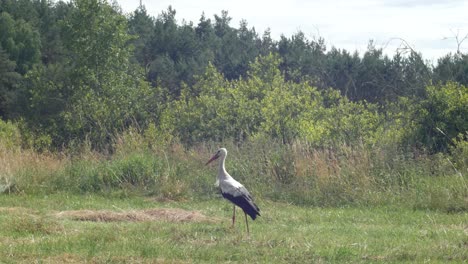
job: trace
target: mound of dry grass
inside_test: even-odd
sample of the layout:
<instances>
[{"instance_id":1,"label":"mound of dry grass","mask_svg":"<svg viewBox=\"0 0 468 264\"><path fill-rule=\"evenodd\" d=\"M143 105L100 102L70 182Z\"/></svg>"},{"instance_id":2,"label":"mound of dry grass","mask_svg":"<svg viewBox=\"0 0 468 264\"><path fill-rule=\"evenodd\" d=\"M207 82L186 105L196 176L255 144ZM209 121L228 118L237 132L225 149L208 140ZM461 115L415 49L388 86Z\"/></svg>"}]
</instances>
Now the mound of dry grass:
<instances>
[{"instance_id":1,"label":"mound of dry grass","mask_svg":"<svg viewBox=\"0 0 468 264\"><path fill-rule=\"evenodd\" d=\"M212 217L208 217L197 211L190 211L174 208L167 208L163 209L157 209L135 210L118 212L107 210L82 210L64 211L56 213L55 216L59 218L66 218L79 221L111 222L123 221L124 222L160 221L177 222L216 222L219 220Z\"/></svg>"}]
</instances>

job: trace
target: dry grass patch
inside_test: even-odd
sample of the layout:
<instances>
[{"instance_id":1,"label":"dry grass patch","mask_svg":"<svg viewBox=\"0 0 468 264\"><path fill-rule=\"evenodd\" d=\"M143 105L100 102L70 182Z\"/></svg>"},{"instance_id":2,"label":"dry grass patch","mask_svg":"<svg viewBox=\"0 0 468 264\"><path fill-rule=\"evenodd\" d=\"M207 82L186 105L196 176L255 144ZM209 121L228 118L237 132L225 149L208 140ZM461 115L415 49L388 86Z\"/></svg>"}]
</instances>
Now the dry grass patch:
<instances>
[{"instance_id":1,"label":"dry grass patch","mask_svg":"<svg viewBox=\"0 0 468 264\"><path fill-rule=\"evenodd\" d=\"M173 260L167 261L166 259L156 258L157 259L151 258L150 259L136 256L130 256L120 257L110 256L104 257L100 256L96 257L90 257L82 256L75 254L65 253L60 255L43 257L37 256L24 256L23 259L20 255L14 263L23 263L27 264L34 263L65 263L69 264L80 263L87 263L91 264L98 263L138 263L147 264L170 263L192 263L187 261L179 261Z\"/></svg>"},{"instance_id":2,"label":"dry grass patch","mask_svg":"<svg viewBox=\"0 0 468 264\"><path fill-rule=\"evenodd\" d=\"M23 207L0 207L0 212L4 213L17 214L37 214L37 210L36 212L35 210Z\"/></svg>"},{"instance_id":3,"label":"dry grass patch","mask_svg":"<svg viewBox=\"0 0 468 264\"><path fill-rule=\"evenodd\" d=\"M154 221L183 222L215 222L220 221L216 218L208 217L197 211L190 211L174 208L167 208L165 209L157 209L135 210L121 212L117 212L108 210L85 210L63 211L55 214L59 218L66 218L79 221L110 222L131 222Z\"/></svg>"},{"instance_id":4,"label":"dry grass patch","mask_svg":"<svg viewBox=\"0 0 468 264\"><path fill-rule=\"evenodd\" d=\"M73 210L57 212L52 213L51 216L61 219L70 219L80 221L107 222L132 222L155 221L184 222L217 222L221 221L217 218L205 216L205 215L198 211L192 211L176 208L155 208L153 209L122 211L118 212L109 210ZM21 207L0 207L0 213L6 213L16 215L26 215L32 217L37 217L38 212L32 209Z\"/></svg>"}]
</instances>

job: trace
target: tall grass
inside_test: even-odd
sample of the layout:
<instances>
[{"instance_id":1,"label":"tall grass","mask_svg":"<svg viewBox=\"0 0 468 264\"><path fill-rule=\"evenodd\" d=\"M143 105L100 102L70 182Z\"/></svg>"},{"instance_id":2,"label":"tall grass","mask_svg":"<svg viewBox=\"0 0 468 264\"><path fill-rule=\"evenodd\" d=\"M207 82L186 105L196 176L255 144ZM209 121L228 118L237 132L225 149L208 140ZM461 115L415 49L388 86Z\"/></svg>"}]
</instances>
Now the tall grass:
<instances>
[{"instance_id":1,"label":"tall grass","mask_svg":"<svg viewBox=\"0 0 468 264\"><path fill-rule=\"evenodd\" d=\"M245 185L257 198L281 201L301 205L334 206L362 205L367 206L397 204L418 209L431 209L455 212L468 210L468 194L466 168L456 168L447 155L429 155L409 153L391 146L373 148L362 145L350 146L345 144L332 148L315 149L300 141L288 145L264 139L247 142L240 145L232 142L225 142L221 144L205 143L186 148L179 144L155 145L143 134L129 131L115 140L112 154L97 153L85 145L67 152L57 154L43 153L20 149L12 150L0 149L0 180L16 192L54 192L61 191L77 193L99 192L106 193L139 193L165 199L207 199L219 194L214 185L217 170L216 166L203 166L207 160L219 146L228 148L226 167L230 174Z\"/></svg>"},{"instance_id":2,"label":"tall grass","mask_svg":"<svg viewBox=\"0 0 468 264\"><path fill-rule=\"evenodd\" d=\"M8 193L13 192L32 192L37 188L42 188L44 184L49 182L51 178L51 175L63 170L70 162L59 154L41 153L31 150L26 150L18 148L10 149L0 145L0 191Z\"/></svg>"}]
</instances>

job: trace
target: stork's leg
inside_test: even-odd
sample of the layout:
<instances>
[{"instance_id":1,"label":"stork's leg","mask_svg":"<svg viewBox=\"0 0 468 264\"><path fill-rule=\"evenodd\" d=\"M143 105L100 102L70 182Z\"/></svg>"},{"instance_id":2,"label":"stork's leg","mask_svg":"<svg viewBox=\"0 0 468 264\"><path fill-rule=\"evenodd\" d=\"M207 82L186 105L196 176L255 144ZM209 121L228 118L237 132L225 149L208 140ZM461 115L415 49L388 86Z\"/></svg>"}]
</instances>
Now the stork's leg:
<instances>
[{"instance_id":1,"label":"stork's leg","mask_svg":"<svg viewBox=\"0 0 468 264\"><path fill-rule=\"evenodd\" d=\"M232 223L232 227L234 227L235 221L236 206L234 204L233 209Z\"/></svg>"},{"instance_id":2,"label":"stork's leg","mask_svg":"<svg viewBox=\"0 0 468 264\"><path fill-rule=\"evenodd\" d=\"M245 217L246 225L248 236L249 234L249 229L247 215L244 211Z\"/></svg>"}]
</instances>

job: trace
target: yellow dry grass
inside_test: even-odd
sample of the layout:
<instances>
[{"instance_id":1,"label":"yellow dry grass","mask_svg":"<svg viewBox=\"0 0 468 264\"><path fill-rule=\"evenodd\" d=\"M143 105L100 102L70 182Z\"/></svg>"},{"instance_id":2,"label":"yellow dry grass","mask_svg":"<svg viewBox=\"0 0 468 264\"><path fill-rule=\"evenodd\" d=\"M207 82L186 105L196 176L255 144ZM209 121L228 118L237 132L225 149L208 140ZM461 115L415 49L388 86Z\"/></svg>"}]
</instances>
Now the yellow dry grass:
<instances>
[{"instance_id":1,"label":"yellow dry grass","mask_svg":"<svg viewBox=\"0 0 468 264\"><path fill-rule=\"evenodd\" d=\"M56 213L55 216L59 218L66 218L79 221L110 222L132 222L155 221L182 222L217 222L218 218L208 217L197 211L191 211L175 208L159 208L157 209L135 210L118 212L107 210L80 210L64 211Z\"/></svg>"},{"instance_id":2,"label":"yellow dry grass","mask_svg":"<svg viewBox=\"0 0 468 264\"><path fill-rule=\"evenodd\" d=\"M48 256L43 258L39 258L35 256L19 256L15 263L22 263L26 264L35 263L67 263L65 264L84 263L94 264L101 263L140 263L144 264L173 263L192 263L188 261L176 260L178 261L172 260L168 261L167 259L157 258L147 258L136 256L124 256L126 257L118 256L94 257L87 257L81 256L77 254L64 253L58 255Z\"/></svg>"},{"instance_id":3,"label":"yellow dry grass","mask_svg":"<svg viewBox=\"0 0 468 264\"><path fill-rule=\"evenodd\" d=\"M57 154L41 153L25 149L8 149L0 148L0 185L2 185L9 189L17 183L21 181L22 172L28 171L30 176L31 175L35 176L27 179L30 182L41 182L43 178L59 170L64 168L68 159Z\"/></svg>"}]
</instances>

